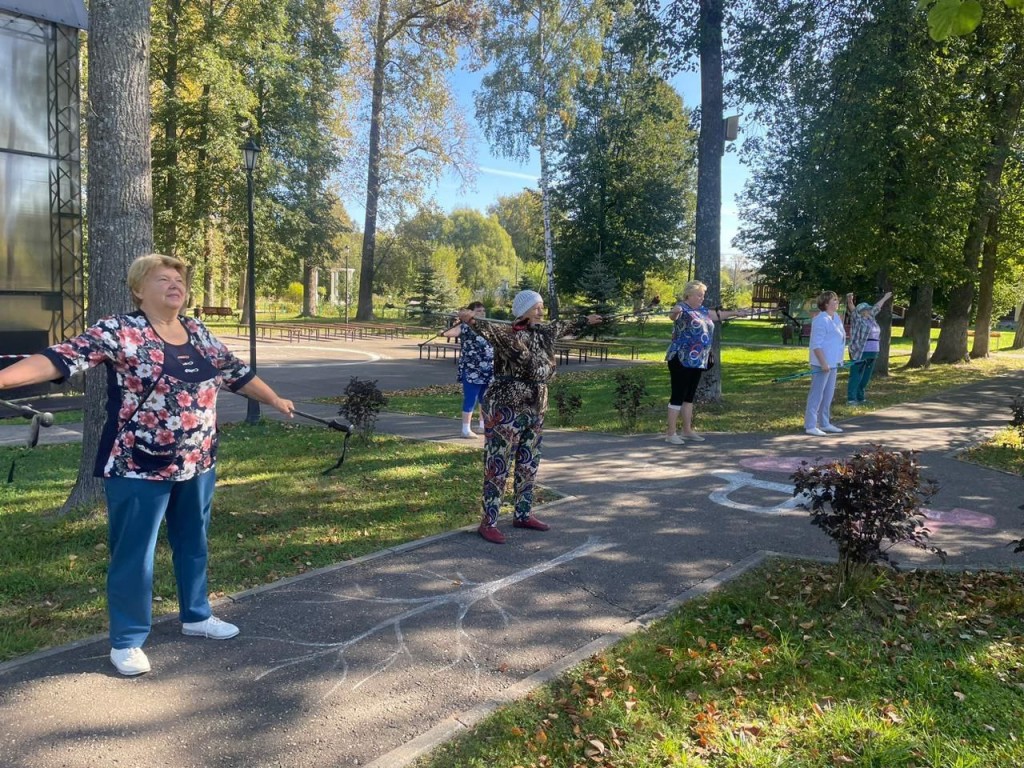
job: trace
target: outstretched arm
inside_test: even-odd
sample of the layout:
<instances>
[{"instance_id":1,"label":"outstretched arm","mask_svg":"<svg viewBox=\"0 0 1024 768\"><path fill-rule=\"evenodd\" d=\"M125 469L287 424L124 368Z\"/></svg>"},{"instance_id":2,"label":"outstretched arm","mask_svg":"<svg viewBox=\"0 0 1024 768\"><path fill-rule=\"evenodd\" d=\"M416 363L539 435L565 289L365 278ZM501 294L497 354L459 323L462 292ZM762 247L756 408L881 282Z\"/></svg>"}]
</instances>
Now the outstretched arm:
<instances>
[{"instance_id":1,"label":"outstretched arm","mask_svg":"<svg viewBox=\"0 0 1024 768\"><path fill-rule=\"evenodd\" d=\"M30 385L55 380L61 378L62 374L48 357L41 354L34 354L29 357L14 364L0 371L0 390Z\"/></svg>"},{"instance_id":2,"label":"outstretched arm","mask_svg":"<svg viewBox=\"0 0 1024 768\"><path fill-rule=\"evenodd\" d=\"M846 305L848 314L852 316L855 311L854 294L852 293L846 293Z\"/></svg>"},{"instance_id":3,"label":"outstretched arm","mask_svg":"<svg viewBox=\"0 0 1024 768\"><path fill-rule=\"evenodd\" d=\"M874 306L875 313L879 312L883 306L892 296L892 292L888 290L883 296Z\"/></svg>"}]
</instances>

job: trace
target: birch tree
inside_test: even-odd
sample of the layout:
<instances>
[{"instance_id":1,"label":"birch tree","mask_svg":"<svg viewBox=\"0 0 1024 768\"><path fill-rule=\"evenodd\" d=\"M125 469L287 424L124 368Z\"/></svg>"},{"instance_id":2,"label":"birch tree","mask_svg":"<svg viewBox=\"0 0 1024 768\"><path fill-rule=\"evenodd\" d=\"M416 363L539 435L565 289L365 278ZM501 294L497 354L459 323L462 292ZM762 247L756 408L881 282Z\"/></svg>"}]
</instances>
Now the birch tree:
<instances>
[{"instance_id":1,"label":"birch tree","mask_svg":"<svg viewBox=\"0 0 1024 768\"><path fill-rule=\"evenodd\" d=\"M366 114L367 132L351 144L352 155L365 158L365 212L356 319L363 322L373 317L374 274L378 261L376 243L379 218L395 221L420 200L425 189L449 166L465 174L471 165L467 151L469 131L452 92L449 76L458 62L459 48L473 48L483 12L475 0L362 0L351 5L350 17L346 19L354 70L362 87L362 101Z\"/></svg>"},{"instance_id":2,"label":"birch tree","mask_svg":"<svg viewBox=\"0 0 1024 768\"><path fill-rule=\"evenodd\" d=\"M552 137L559 137L573 119L574 109L573 92L580 79L593 76L600 61L606 8L603 0L493 0L491 17L483 35L484 55L491 66L476 97L476 115L493 150L501 156L525 162L534 151L538 154L540 163L540 187L544 236L544 253L547 281L547 305L550 317L558 318L558 303L555 279L556 261L551 218L551 194L553 155Z\"/></svg>"}]
</instances>

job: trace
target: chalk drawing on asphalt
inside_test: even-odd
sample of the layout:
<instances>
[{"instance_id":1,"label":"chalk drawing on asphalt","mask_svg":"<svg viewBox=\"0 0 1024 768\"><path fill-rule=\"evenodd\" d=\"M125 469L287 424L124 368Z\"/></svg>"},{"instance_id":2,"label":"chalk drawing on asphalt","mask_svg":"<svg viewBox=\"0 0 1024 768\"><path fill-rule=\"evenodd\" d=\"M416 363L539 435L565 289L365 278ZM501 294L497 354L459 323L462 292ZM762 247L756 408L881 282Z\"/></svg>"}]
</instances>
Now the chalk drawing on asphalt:
<instances>
[{"instance_id":1,"label":"chalk drawing on asphalt","mask_svg":"<svg viewBox=\"0 0 1024 768\"><path fill-rule=\"evenodd\" d=\"M709 497L714 503L742 511L760 514L781 514L792 511L808 502L803 496L793 497L793 485L757 479L752 474L745 472L723 470L712 473L726 481L727 486L711 493ZM761 506L738 501L730 497L732 493L745 488L750 488L768 491L791 497L781 503L770 506Z\"/></svg>"},{"instance_id":2,"label":"chalk drawing on asphalt","mask_svg":"<svg viewBox=\"0 0 1024 768\"><path fill-rule=\"evenodd\" d=\"M732 471L717 471L715 475L726 480L727 486L710 494L709 498L717 504L739 510L761 514L780 514L809 505L810 499L805 495L794 497L773 506L761 506L740 502L729 497L735 491L748 487L792 496L794 485L755 479L751 473ZM921 508L926 524L929 528L954 527L984 529L993 529L997 527L997 521L993 516L959 507L949 510ZM752 459L744 459L739 462L742 466L767 471L794 472L806 458L762 457Z\"/></svg>"},{"instance_id":3,"label":"chalk drawing on asphalt","mask_svg":"<svg viewBox=\"0 0 1024 768\"><path fill-rule=\"evenodd\" d=\"M292 666L324 660L340 670L340 677L323 696L328 697L348 682L350 673L346 652L363 641L388 632L394 635L393 651L351 685L354 691L383 673L403 657L412 658L404 633L403 623L415 617L433 610L453 605L458 608L453 631L453 662L433 672L438 674L462 664L467 664L472 671L475 686L479 684L481 666L473 648L489 646L471 637L465 628L465 619L470 610L482 601L496 610L505 626L509 625L510 617L494 596L502 590L577 559L611 548L616 544L591 537L581 545L554 558L495 580L479 583L466 580L460 575L439 577L456 585L455 591L428 597L380 597L361 594L361 588L357 585L354 593L330 593L316 600L299 600L295 602L331 604L359 601L381 606L406 607L402 611L347 639L328 643L287 638L249 635L250 639L283 643L297 649L297 653L257 675L256 680L260 680Z\"/></svg>"}]
</instances>

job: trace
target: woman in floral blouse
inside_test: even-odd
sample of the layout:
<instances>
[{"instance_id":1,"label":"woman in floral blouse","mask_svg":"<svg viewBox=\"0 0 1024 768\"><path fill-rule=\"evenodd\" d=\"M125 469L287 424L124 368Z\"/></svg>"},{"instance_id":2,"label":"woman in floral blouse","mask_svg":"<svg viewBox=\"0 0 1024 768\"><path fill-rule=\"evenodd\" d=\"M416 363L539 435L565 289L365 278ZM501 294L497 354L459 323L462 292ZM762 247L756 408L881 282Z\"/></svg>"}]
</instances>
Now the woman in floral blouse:
<instances>
[{"instance_id":1,"label":"woman in floral blouse","mask_svg":"<svg viewBox=\"0 0 1024 768\"><path fill-rule=\"evenodd\" d=\"M692 430L693 403L702 373L711 367L710 359L716 322L735 317L745 316L747 312L737 310L709 309L703 305L707 288L701 281L691 281L685 285L682 299L670 311L669 316L674 322L672 340L665 356L670 374L671 392L668 408L666 442L675 445L683 445L686 439L701 442L706 438ZM680 413L682 417L682 435L678 434L677 426Z\"/></svg>"},{"instance_id":2,"label":"woman in floral blouse","mask_svg":"<svg viewBox=\"0 0 1024 768\"><path fill-rule=\"evenodd\" d=\"M467 326L464 335L482 335L494 348L495 376L484 397L485 435L485 462L483 496L483 518L478 530L485 540L499 545L506 540L496 524L503 493L509 470L514 468L514 516L513 527L544 531L550 528L531 514L535 480L540 461L544 416L547 405L547 383L554 376L556 361L554 346L558 338L579 333L586 325L599 323L604 318L595 314L572 322L556 321L542 324L543 304L541 295L533 291L522 291L515 296L512 307L516 320L511 324L499 324L480 319ZM459 312L460 322L467 324L474 319L469 309Z\"/></svg>"},{"instance_id":3,"label":"woman in floral blouse","mask_svg":"<svg viewBox=\"0 0 1024 768\"><path fill-rule=\"evenodd\" d=\"M187 297L186 264L168 256L152 254L137 258L128 271L128 286L138 312L105 317L80 335L0 371L0 390L58 379L103 364L107 371L107 417L97 452L94 474L103 478L108 511L110 558L107 588L112 663L124 676L148 672L151 666L141 648L150 633L154 552L161 520L165 518L173 557L183 634L225 640L238 634L238 628L211 615L207 589L207 536L215 479L217 391L222 384L291 416L293 402L281 398L207 330L203 323L180 314Z\"/></svg>"},{"instance_id":4,"label":"woman in floral blouse","mask_svg":"<svg viewBox=\"0 0 1024 768\"><path fill-rule=\"evenodd\" d=\"M462 418L462 437L469 438L477 436L471 429L472 416L478 402L480 406L480 431L484 432L483 395L493 376L494 358L493 348L482 336L467 334L462 340L458 368L458 380L462 383L463 393ZM460 322L441 334L448 338L457 338L462 336L463 329L485 317L485 308L483 303L477 301L469 304L466 309L474 314L468 323Z\"/></svg>"}]
</instances>

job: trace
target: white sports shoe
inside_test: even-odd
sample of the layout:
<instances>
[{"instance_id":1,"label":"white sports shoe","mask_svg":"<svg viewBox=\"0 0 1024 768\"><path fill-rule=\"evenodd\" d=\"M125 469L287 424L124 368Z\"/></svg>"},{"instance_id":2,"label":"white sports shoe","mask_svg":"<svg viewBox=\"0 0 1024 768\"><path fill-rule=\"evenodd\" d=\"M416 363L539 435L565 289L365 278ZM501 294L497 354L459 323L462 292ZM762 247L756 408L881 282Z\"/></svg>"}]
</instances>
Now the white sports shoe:
<instances>
[{"instance_id":1,"label":"white sports shoe","mask_svg":"<svg viewBox=\"0 0 1024 768\"><path fill-rule=\"evenodd\" d=\"M232 624L225 622L214 616L210 616L207 620L196 622L182 623L182 634L189 636L205 637L209 639L222 640L233 638L239 634L239 628Z\"/></svg>"},{"instance_id":2,"label":"white sports shoe","mask_svg":"<svg viewBox=\"0 0 1024 768\"><path fill-rule=\"evenodd\" d=\"M665 442L674 445L681 445L685 444L685 439L681 436L677 434L674 434L665 438Z\"/></svg>"},{"instance_id":3,"label":"white sports shoe","mask_svg":"<svg viewBox=\"0 0 1024 768\"><path fill-rule=\"evenodd\" d=\"M806 434L818 437L826 436L826 432L816 427L805 430Z\"/></svg>"},{"instance_id":4,"label":"white sports shoe","mask_svg":"<svg viewBox=\"0 0 1024 768\"><path fill-rule=\"evenodd\" d=\"M824 432L836 434L844 432L842 429L834 425L828 425L821 428Z\"/></svg>"},{"instance_id":5,"label":"white sports shoe","mask_svg":"<svg viewBox=\"0 0 1024 768\"><path fill-rule=\"evenodd\" d=\"M152 671L147 657L140 647L136 647L124 649L110 649L110 660L120 674L127 676L134 676Z\"/></svg>"}]
</instances>

